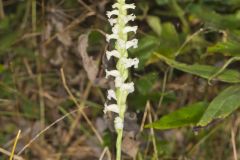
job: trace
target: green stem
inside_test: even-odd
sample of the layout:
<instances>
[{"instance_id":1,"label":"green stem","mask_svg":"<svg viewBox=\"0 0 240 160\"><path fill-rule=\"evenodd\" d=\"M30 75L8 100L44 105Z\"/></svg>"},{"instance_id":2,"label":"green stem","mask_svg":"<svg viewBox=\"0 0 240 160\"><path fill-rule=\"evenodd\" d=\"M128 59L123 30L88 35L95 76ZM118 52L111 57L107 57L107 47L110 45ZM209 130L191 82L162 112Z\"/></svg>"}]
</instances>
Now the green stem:
<instances>
[{"instance_id":1,"label":"green stem","mask_svg":"<svg viewBox=\"0 0 240 160\"><path fill-rule=\"evenodd\" d=\"M119 129L117 132L118 135L117 136L116 149L117 149L116 160L121 160L121 147L122 143L123 129Z\"/></svg>"},{"instance_id":2,"label":"green stem","mask_svg":"<svg viewBox=\"0 0 240 160\"><path fill-rule=\"evenodd\" d=\"M119 36L121 40L127 41L127 33L124 33L123 30L125 27L125 23L122 21L121 16L125 17L127 15L127 11L122 7L125 5L125 0L117 0L119 4L123 5L120 7L119 8L119 16L118 20L119 28ZM117 88L117 103L119 107L120 110L119 117L124 121L124 116L126 108L126 103L127 93L126 93L119 88ZM116 160L121 160L121 150L123 133L123 129L118 129L117 132L116 153ZM126 80L128 76L128 71L119 60L117 64L117 69L118 69L123 79ZM122 58L123 57L128 56L128 53L126 49L118 46L116 46L116 48L119 52ZM124 122L122 123L124 124Z\"/></svg>"}]
</instances>

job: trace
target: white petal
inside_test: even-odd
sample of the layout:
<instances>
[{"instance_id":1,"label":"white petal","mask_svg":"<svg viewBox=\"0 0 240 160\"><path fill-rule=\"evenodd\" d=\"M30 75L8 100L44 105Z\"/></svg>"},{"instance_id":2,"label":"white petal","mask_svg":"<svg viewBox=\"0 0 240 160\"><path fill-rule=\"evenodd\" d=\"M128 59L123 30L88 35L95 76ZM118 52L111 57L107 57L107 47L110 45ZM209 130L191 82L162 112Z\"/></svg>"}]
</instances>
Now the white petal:
<instances>
[{"instance_id":1,"label":"white petal","mask_svg":"<svg viewBox=\"0 0 240 160\"><path fill-rule=\"evenodd\" d=\"M114 99L116 100L117 99L116 96L115 91L111 89L107 91L109 92L108 93L107 97L109 100Z\"/></svg>"},{"instance_id":2,"label":"white petal","mask_svg":"<svg viewBox=\"0 0 240 160\"><path fill-rule=\"evenodd\" d=\"M111 26L112 26L117 23L117 19L115 18L112 18L108 19L109 22Z\"/></svg>"},{"instance_id":3,"label":"white petal","mask_svg":"<svg viewBox=\"0 0 240 160\"><path fill-rule=\"evenodd\" d=\"M132 32L136 33L138 27L136 26L126 26L124 29L124 33Z\"/></svg>"},{"instance_id":4,"label":"white petal","mask_svg":"<svg viewBox=\"0 0 240 160\"><path fill-rule=\"evenodd\" d=\"M109 104L111 105L104 104L104 113L106 113L107 111L116 112L114 113L119 113L119 108L117 104Z\"/></svg>"},{"instance_id":5,"label":"white petal","mask_svg":"<svg viewBox=\"0 0 240 160\"><path fill-rule=\"evenodd\" d=\"M117 43L120 48L125 49L126 49L126 42L120 39L118 39Z\"/></svg>"},{"instance_id":6,"label":"white petal","mask_svg":"<svg viewBox=\"0 0 240 160\"><path fill-rule=\"evenodd\" d=\"M124 8L125 7L127 9L135 9L136 8L135 4L131 3L133 4L125 4Z\"/></svg>"},{"instance_id":7,"label":"white petal","mask_svg":"<svg viewBox=\"0 0 240 160\"><path fill-rule=\"evenodd\" d=\"M118 35L116 34L106 34L106 41L108 42L112 39L118 39Z\"/></svg>"},{"instance_id":8,"label":"white petal","mask_svg":"<svg viewBox=\"0 0 240 160\"><path fill-rule=\"evenodd\" d=\"M113 15L119 15L119 11L117 10L113 10L111 11L107 11L107 14L106 14L108 17L109 18Z\"/></svg>"},{"instance_id":9,"label":"white petal","mask_svg":"<svg viewBox=\"0 0 240 160\"><path fill-rule=\"evenodd\" d=\"M135 92L134 91L134 83L132 82L128 83L123 83L120 87L121 90L124 90L128 92L129 93Z\"/></svg>"},{"instance_id":10,"label":"white petal","mask_svg":"<svg viewBox=\"0 0 240 160\"><path fill-rule=\"evenodd\" d=\"M139 59L137 58L131 59L133 58L122 58L122 60L124 64L125 68L129 68L133 66L135 67L133 68L137 68L139 63Z\"/></svg>"},{"instance_id":11,"label":"white petal","mask_svg":"<svg viewBox=\"0 0 240 160\"><path fill-rule=\"evenodd\" d=\"M120 54L117 50L114 50L110 51L106 51L106 55L108 60L113 56L117 58L121 57L120 56Z\"/></svg>"},{"instance_id":12,"label":"white petal","mask_svg":"<svg viewBox=\"0 0 240 160\"><path fill-rule=\"evenodd\" d=\"M119 25L115 25L112 29L113 34L116 34L116 36L119 32Z\"/></svg>"},{"instance_id":13,"label":"white petal","mask_svg":"<svg viewBox=\"0 0 240 160\"><path fill-rule=\"evenodd\" d=\"M115 86L117 87L121 87L124 82L122 78L119 76L120 77L116 77L115 80Z\"/></svg>"},{"instance_id":14,"label":"white petal","mask_svg":"<svg viewBox=\"0 0 240 160\"><path fill-rule=\"evenodd\" d=\"M134 21L136 17L134 14L131 14L125 17L124 18L124 22L127 23L130 21Z\"/></svg>"},{"instance_id":15,"label":"white petal","mask_svg":"<svg viewBox=\"0 0 240 160\"><path fill-rule=\"evenodd\" d=\"M106 74L106 78L108 78L110 76L116 77L120 77L120 74L118 70L109 70L111 71L105 70Z\"/></svg>"},{"instance_id":16,"label":"white petal","mask_svg":"<svg viewBox=\"0 0 240 160\"><path fill-rule=\"evenodd\" d=\"M126 42L126 49L128 49L132 47L135 48L137 48L138 40L137 39L133 39L131 40Z\"/></svg>"},{"instance_id":17,"label":"white petal","mask_svg":"<svg viewBox=\"0 0 240 160\"><path fill-rule=\"evenodd\" d=\"M115 8L113 9L117 8L118 9L120 4L118 3L116 3L112 5L112 8Z\"/></svg>"},{"instance_id":18,"label":"white petal","mask_svg":"<svg viewBox=\"0 0 240 160\"><path fill-rule=\"evenodd\" d=\"M115 129L118 130L119 129L123 129L123 122L122 118L118 117L116 117L114 121L115 125Z\"/></svg>"}]
</instances>

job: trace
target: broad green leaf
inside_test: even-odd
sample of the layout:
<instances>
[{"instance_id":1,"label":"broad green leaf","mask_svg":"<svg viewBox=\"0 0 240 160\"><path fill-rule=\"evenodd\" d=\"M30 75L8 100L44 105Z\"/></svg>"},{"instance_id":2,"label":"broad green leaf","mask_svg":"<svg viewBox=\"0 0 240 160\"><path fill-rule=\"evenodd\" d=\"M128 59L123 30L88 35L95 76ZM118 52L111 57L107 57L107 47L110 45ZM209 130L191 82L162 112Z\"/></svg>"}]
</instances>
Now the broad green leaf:
<instances>
[{"instance_id":1,"label":"broad green leaf","mask_svg":"<svg viewBox=\"0 0 240 160\"><path fill-rule=\"evenodd\" d=\"M218 71L221 68L208 65L202 65L196 64L190 65L183 63L181 63L165 57L162 55L158 54L154 54L154 55L163 60L169 65L172 67L182 71L185 72L202 77L208 79ZM232 83L239 83L240 81L240 73L234 70L229 69L225 69L225 70L215 77L214 78L214 79L225 82Z\"/></svg>"},{"instance_id":2,"label":"broad green leaf","mask_svg":"<svg viewBox=\"0 0 240 160\"><path fill-rule=\"evenodd\" d=\"M156 16L147 16L147 20L146 18L148 24L155 33L159 36L161 35L162 30L160 18Z\"/></svg>"},{"instance_id":3,"label":"broad green leaf","mask_svg":"<svg viewBox=\"0 0 240 160\"><path fill-rule=\"evenodd\" d=\"M169 0L156 0L156 2L158 5L162 5L167 4L171 1Z\"/></svg>"},{"instance_id":4,"label":"broad green leaf","mask_svg":"<svg viewBox=\"0 0 240 160\"><path fill-rule=\"evenodd\" d=\"M190 14L191 13L202 20L204 23L205 21L205 25L208 26L220 29L238 29L240 26L240 21L235 14L220 14L214 11L214 10L202 5L198 5L192 4L194 5L189 5L188 11L189 10Z\"/></svg>"},{"instance_id":5,"label":"broad green leaf","mask_svg":"<svg viewBox=\"0 0 240 160\"><path fill-rule=\"evenodd\" d=\"M167 129L171 129L176 128L188 126L195 125L199 122L200 119L207 107L207 103L205 102L198 102L181 108L180 109L169 114L164 116L151 124L146 125L145 127L159 129L163 130Z\"/></svg>"},{"instance_id":6,"label":"broad green leaf","mask_svg":"<svg viewBox=\"0 0 240 160\"><path fill-rule=\"evenodd\" d=\"M238 41L231 39L230 39L225 42L219 42L216 44L212 46L208 47L208 52L210 53L219 52L225 55L232 56L239 56L240 54L240 46Z\"/></svg>"},{"instance_id":7,"label":"broad green leaf","mask_svg":"<svg viewBox=\"0 0 240 160\"><path fill-rule=\"evenodd\" d=\"M0 37L0 55L6 50L10 48L14 43L17 39L18 35L19 35L18 32L13 32L5 34Z\"/></svg>"},{"instance_id":8,"label":"broad green leaf","mask_svg":"<svg viewBox=\"0 0 240 160\"><path fill-rule=\"evenodd\" d=\"M145 75L137 80L135 84L136 84L136 87L137 89L140 93L141 94L145 95L149 93L153 87L153 86L157 80L158 76L159 75L155 72L151 73Z\"/></svg>"},{"instance_id":9,"label":"broad green leaf","mask_svg":"<svg viewBox=\"0 0 240 160\"><path fill-rule=\"evenodd\" d=\"M174 53L179 49L180 45L179 35L176 30L174 25L171 23L163 23L162 26L162 33L159 39L160 43L160 45L157 51L163 55L167 56L168 57L174 57Z\"/></svg>"},{"instance_id":10,"label":"broad green leaf","mask_svg":"<svg viewBox=\"0 0 240 160\"><path fill-rule=\"evenodd\" d=\"M201 118L198 124L198 125L203 126L205 126L213 120L219 118L225 118L240 106L240 100L239 102L240 96L240 85L234 85L229 87L224 90L212 101L207 109Z\"/></svg>"},{"instance_id":11,"label":"broad green leaf","mask_svg":"<svg viewBox=\"0 0 240 160\"><path fill-rule=\"evenodd\" d=\"M225 0L227 1L223 0L201 0L205 3L209 3L209 2L213 4L213 2L216 6L218 4L227 5L231 5L235 6L236 5L240 5L240 1L238 0Z\"/></svg>"}]
</instances>

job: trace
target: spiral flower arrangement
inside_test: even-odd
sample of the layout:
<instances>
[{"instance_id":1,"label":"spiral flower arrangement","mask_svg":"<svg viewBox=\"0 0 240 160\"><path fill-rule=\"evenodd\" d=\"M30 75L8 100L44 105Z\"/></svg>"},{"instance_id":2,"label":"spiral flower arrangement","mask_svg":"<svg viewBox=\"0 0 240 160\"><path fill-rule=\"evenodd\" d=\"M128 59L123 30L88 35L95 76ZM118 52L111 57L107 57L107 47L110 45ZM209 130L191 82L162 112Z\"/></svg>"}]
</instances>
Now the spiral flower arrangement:
<instances>
[{"instance_id":1,"label":"spiral flower arrangement","mask_svg":"<svg viewBox=\"0 0 240 160\"><path fill-rule=\"evenodd\" d=\"M114 112L118 115L114 121L115 127L117 134L117 140L116 145L117 151L116 160L121 160L121 147L123 131L124 123L124 116L127 106L126 102L128 94L134 92L134 82L126 82L128 78L128 68L132 67L137 68L139 61L137 58L128 58L128 48L137 48L138 40L136 39L128 40L128 33L131 32L136 33L138 26L129 26L128 23L130 21L134 21L136 17L134 14L128 14L128 10L135 9L135 4L126 4L125 0L117 0L117 2L112 5L113 10L107 12L108 21L112 27L112 34L107 34L106 37L107 42L110 42L110 40L115 40L115 46L114 50L106 51L106 56L109 61L113 57L118 59L115 70L106 70L106 78L111 76L115 78L115 89L108 90L107 95L108 100L113 100L117 102L113 104L105 104L104 113L108 111Z\"/></svg>"}]
</instances>

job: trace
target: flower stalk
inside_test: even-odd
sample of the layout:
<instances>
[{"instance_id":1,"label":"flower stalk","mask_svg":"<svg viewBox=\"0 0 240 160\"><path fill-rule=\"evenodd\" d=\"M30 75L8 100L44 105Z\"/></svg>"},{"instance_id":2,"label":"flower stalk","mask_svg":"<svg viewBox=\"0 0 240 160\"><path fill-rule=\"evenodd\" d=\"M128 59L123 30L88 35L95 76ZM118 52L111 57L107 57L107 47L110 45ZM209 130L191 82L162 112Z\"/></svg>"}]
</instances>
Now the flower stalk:
<instances>
[{"instance_id":1,"label":"flower stalk","mask_svg":"<svg viewBox=\"0 0 240 160\"><path fill-rule=\"evenodd\" d=\"M138 39L128 40L128 33L133 32L131 33L136 33L137 29L137 26L129 26L128 23L130 21L134 21L136 17L132 14L128 14L128 10L135 9L135 4L126 4L124 0L117 0L117 2L112 5L113 10L107 12L109 22L112 27L112 34L105 35L108 43L111 39L115 41L115 48L110 51L106 51L106 56L109 61L112 57L118 59L115 70L106 70L106 78L111 77L115 77L115 89L108 90L108 94L107 99L116 101L116 104L105 104L104 113L108 111L114 112L118 114L114 121L115 127L117 134L117 138L116 147L117 151L116 156L116 160L121 160L121 148L123 132L124 122L124 116L127 106L127 98L128 94L134 91L134 82L126 82L128 78L128 68L132 67L137 68L139 61L137 58L128 58L128 48L137 48Z\"/></svg>"}]
</instances>

